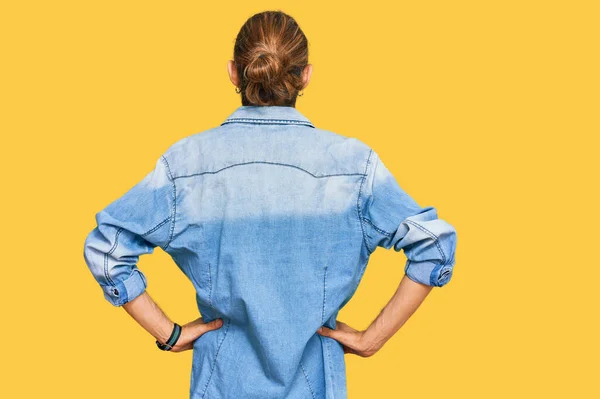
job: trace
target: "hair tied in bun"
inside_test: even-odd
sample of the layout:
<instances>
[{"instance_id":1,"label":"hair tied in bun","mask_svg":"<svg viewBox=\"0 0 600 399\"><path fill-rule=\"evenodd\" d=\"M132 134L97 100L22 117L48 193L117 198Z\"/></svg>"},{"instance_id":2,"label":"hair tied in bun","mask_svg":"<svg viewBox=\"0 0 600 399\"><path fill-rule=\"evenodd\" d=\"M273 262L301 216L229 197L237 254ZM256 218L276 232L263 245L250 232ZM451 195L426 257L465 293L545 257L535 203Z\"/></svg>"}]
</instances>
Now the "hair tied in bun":
<instances>
[{"instance_id":1,"label":"hair tied in bun","mask_svg":"<svg viewBox=\"0 0 600 399\"><path fill-rule=\"evenodd\" d=\"M238 33L235 43L233 60L240 78L240 90L242 105L266 105L295 106L296 98L305 85L301 72L308 63L308 41L297 23L291 16L280 11L265 11L253 15L246 21Z\"/></svg>"}]
</instances>

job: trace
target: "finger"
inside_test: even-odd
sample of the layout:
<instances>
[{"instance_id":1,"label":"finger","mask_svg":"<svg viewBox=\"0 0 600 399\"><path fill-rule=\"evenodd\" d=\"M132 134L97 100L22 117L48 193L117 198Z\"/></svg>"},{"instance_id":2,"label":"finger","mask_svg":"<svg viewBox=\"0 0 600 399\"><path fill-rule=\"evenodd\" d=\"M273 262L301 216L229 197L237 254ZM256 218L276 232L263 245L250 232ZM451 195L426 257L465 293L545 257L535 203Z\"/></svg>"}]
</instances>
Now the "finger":
<instances>
[{"instance_id":1,"label":"finger","mask_svg":"<svg viewBox=\"0 0 600 399\"><path fill-rule=\"evenodd\" d=\"M201 334L202 334L208 331L215 330L223 326L223 320L220 318L211 321L202 325L202 330Z\"/></svg>"},{"instance_id":2,"label":"finger","mask_svg":"<svg viewBox=\"0 0 600 399\"><path fill-rule=\"evenodd\" d=\"M181 351L191 350L193 347L193 342L194 341L190 342L184 345L180 350Z\"/></svg>"},{"instance_id":3,"label":"finger","mask_svg":"<svg viewBox=\"0 0 600 399\"><path fill-rule=\"evenodd\" d=\"M203 317L200 317L196 319L189 323L187 324L190 326L196 327L201 325L205 324Z\"/></svg>"},{"instance_id":4,"label":"finger","mask_svg":"<svg viewBox=\"0 0 600 399\"><path fill-rule=\"evenodd\" d=\"M351 354L359 355L358 354L358 353L355 349L350 346L346 345L343 345L344 349L344 353Z\"/></svg>"},{"instance_id":5,"label":"finger","mask_svg":"<svg viewBox=\"0 0 600 399\"><path fill-rule=\"evenodd\" d=\"M342 321L338 320L336 320L336 328L344 328L348 326L347 324Z\"/></svg>"},{"instance_id":6,"label":"finger","mask_svg":"<svg viewBox=\"0 0 600 399\"><path fill-rule=\"evenodd\" d=\"M220 328L223 324L222 319L215 319L208 323L203 322L202 317L189 323L184 326L184 331L182 334L185 338L181 337L187 341L193 341L198 338L206 332L212 330Z\"/></svg>"},{"instance_id":7,"label":"finger","mask_svg":"<svg viewBox=\"0 0 600 399\"><path fill-rule=\"evenodd\" d=\"M339 330L346 332L356 332L357 330L345 323L341 321L336 321L336 329Z\"/></svg>"},{"instance_id":8,"label":"finger","mask_svg":"<svg viewBox=\"0 0 600 399\"><path fill-rule=\"evenodd\" d=\"M343 331L336 329L334 330L324 326L321 326L317 331L318 334L325 336L330 337L337 340L341 342L343 342L346 335Z\"/></svg>"},{"instance_id":9,"label":"finger","mask_svg":"<svg viewBox=\"0 0 600 399\"><path fill-rule=\"evenodd\" d=\"M178 347L174 347L169 351L172 352L177 353L185 351L192 349L192 345L188 344Z\"/></svg>"},{"instance_id":10,"label":"finger","mask_svg":"<svg viewBox=\"0 0 600 399\"><path fill-rule=\"evenodd\" d=\"M316 332L321 335L324 336L329 336L331 330L329 328L322 326L318 328Z\"/></svg>"}]
</instances>

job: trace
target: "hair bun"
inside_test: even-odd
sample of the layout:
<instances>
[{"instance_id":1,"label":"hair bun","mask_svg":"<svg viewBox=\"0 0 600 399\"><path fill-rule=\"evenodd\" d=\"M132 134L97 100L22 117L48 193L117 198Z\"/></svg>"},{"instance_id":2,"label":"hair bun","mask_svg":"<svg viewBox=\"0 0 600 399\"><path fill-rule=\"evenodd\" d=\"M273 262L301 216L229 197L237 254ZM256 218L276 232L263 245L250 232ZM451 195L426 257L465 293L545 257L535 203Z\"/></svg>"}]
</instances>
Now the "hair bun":
<instances>
[{"instance_id":1,"label":"hair bun","mask_svg":"<svg viewBox=\"0 0 600 399\"><path fill-rule=\"evenodd\" d=\"M285 66L278 54L270 52L261 51L257 53L251 62L245 67L245 76L249 82L258 83L262 84L263 87L268 90L269 85L275 84L281 80L285 70Z\"/></svg>"}]
</instances>

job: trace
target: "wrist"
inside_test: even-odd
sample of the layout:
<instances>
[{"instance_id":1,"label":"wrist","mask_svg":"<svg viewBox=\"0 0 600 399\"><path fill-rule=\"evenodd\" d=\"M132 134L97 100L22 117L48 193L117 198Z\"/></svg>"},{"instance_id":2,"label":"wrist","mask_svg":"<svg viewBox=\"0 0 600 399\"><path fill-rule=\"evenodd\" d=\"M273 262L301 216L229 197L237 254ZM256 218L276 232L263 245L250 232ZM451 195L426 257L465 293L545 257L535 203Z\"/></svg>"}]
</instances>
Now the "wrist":
<instances>
[{"instance_id":1,"label":"wrist","mask_svg":"<svg viewBox=\"0 0 600 399\"><path fill-rule=\"evenodd\" d=\"M170 351L175 345L178 341L181 336L182 328L179 324L175 323L173 323L174 327L169 337L166 341L167 342L160 342L157 338L156 343L157 344L158 348L164 351Z\"/></svg>"},{"instance_id":2,"label":"wrist","mask_svg":"<svg viewBox=\"0 0 600 399\"><path fill-rule=\"evenodd\" d=\"M369 351L376 352L381 349L387 340L371 327L370 327L362 332L361 339L361 345L365 351Z\"/></svg>"},{"instance_id":3,"label":"wrist","mask_svg":"<svg viewBox=\"0 0 600 399\"><path fill-rule=\"evenodd\" d=\"M161 343L163 344L167 342L173 331L175 326L175 323L169 320L168 322L163 325L162 325L155 338Z\"/></svg>"}]
</instances>

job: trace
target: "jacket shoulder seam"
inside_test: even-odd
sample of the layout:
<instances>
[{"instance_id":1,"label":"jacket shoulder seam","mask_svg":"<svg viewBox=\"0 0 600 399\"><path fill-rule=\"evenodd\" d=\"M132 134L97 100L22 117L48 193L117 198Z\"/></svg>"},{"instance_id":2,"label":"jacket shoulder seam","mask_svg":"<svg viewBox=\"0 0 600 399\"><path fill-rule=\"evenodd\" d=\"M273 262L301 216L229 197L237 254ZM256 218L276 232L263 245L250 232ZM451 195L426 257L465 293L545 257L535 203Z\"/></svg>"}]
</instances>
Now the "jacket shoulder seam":
<instances>
[{"instance_id":1,"label":"jacket shoulder seam","mask_svg":"<svg viewBox=\"0 0 600 399\"><path fill-rule=\"evenodd\" d=\"M167 176L172 185L172 199L171 214L164 222L168 219L170 219L170 230L168 239L165 245L161 247L165 252L173 239L175 223L176 215L176 205L177 197L175 179L174 179L171 171L170 166L164 154L160 156L161 158L165 165L167 172Z\"/></svg>"},{"instance_id":2,"label":"jacket shoulder seam","mask_svg":"<svg viewBox=\"0 0 600 399\"><path fill-rule=\"evenodd\" d=\"M365 165L365 167L358 194L357 199L357 207L358 217L361 229L364 244L367 249L369 256L372 252L370 248L369 248L363 223L363 219L361 205L361 201L362 189L367 176L370 163L371 157L374 151L371 149Z\"/></svg>"}]
</instances>

